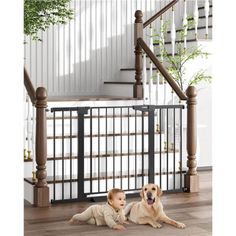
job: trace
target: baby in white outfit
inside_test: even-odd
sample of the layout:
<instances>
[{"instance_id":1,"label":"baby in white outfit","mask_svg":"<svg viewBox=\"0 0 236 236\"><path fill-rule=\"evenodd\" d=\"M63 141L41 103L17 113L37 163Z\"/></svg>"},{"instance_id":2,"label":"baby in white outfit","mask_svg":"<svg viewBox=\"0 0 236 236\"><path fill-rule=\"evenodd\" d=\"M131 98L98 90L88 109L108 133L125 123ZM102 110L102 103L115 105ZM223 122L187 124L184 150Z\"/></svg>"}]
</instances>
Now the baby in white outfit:
<instances>
[{"instance_id":1,"label":"baby in white outfit","mask_svg":"<svg viewBox=\"0 0 236 236\"><path fill-rule=\"evenodd\" d=\"M77 214L74 215L69 222L69 223L73 224L79 222L85 222L89 224L102 225L108 225L110 228L115 229L122 230L126 228L121 224L127 223L124 211L124 208L126 203L126 199L124 191L120 189L116 188L113 189L111 189L108 193L107 200L107 204L103 205L93 205L88 208L84 212Z\"/></svg>"}]
</instances>

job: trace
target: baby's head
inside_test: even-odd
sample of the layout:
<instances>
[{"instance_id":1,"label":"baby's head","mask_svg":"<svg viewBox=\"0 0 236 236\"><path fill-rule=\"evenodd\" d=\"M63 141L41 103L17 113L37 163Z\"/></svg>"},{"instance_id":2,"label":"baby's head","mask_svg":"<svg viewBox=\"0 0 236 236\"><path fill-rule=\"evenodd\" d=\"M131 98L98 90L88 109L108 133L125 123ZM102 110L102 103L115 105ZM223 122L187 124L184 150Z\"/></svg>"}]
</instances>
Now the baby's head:
<instances>
[{"instance_id":1,"label":"baby's head","mask_svg":"<svg viewBox=\"0 0 236 236\"><path fill-rule=\"evenodd\" d=\"M108 192L107 199L109 204L116 210L120 210L124 208L126 203L126 198L125 193L122 189L114 188L112 189Z\"/></svg>"}]
</instances>

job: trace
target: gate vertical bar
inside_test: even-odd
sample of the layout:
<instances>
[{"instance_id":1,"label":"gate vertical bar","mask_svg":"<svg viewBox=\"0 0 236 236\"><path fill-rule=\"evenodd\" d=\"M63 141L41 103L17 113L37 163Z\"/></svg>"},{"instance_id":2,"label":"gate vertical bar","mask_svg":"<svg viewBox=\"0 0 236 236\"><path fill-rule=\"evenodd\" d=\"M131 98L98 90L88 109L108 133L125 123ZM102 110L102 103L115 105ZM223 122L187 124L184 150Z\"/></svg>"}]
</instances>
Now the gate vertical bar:
<instances>
[{"instance_id":1,"label":"gate vertical bar","mask_svg":"<svg viewBox=\"0 0 236 236\"><path fill-rule=\"evenodd\" d=\"M64 161L65 163L64 156L64 111L62 111L62 142L61 140L62 146L62 200L64 200L64 179L65 175L64 170L64 163L65 165Z\"/></svg>"},{"instance_id":2,"label":"gate vertical bar","mask_svg":"<svg viewBox=\"0 0 236 236\"><path fill-rule=\"evenodd\" d=\"M78 190L77 188L78 193L77 195L78 199L84 199L85 196L84 191L84 115L88 113L88 107L79 107L77 108L78 118L78 171Z\"/></svg>"},{"instance_id":3,"label":"gate vertical bar","mask_svg":"<svg viewBox=\"0 0 236 236\"><path fill-rule=\"evenodd\" d=\"M154 183L155 177L154 179L155 173L154 156L154 140L155 136L154 129L154 114L155 108L151 106L149 106L148 119L148 154L149 154L148 157L148 182L150 183Z\"/></svg>"}]
</instances>

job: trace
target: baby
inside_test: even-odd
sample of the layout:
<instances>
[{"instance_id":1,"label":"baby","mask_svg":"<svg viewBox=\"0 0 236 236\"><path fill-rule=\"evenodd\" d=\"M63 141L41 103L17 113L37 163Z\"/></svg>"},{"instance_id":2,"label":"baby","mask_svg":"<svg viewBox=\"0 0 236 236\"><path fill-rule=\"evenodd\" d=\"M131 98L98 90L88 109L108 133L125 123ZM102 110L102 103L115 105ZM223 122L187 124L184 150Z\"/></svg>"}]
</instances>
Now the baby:
<instances>
[{"instance_id":1,"label":"baby","mask_svg":"<svg viewBox=\"0 0 236 236\"><path fill-rule=\"evenodd\" d=\"M102 225L108 225L110 228L119 230L123 230L126 228L120 224L127 223L123 208L124 209L125 206L126 200L125 194L123 190L116 188L109 190L107 197L107 204L103 205L93 205L91 206L83 212L79 214L75 214L68 223L73 224L80 221L81 222L85 222L89 224L95 224L99 226Z\"/></svg>"}]
</instances>

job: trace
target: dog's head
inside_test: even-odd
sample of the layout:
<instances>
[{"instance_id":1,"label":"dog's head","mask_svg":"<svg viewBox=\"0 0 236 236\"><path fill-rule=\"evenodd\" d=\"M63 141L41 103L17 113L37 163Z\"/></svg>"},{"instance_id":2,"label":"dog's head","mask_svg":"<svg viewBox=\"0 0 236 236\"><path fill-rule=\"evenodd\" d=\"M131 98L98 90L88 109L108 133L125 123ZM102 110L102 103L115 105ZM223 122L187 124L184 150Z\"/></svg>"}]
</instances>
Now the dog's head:
<instances>
[{"instance_id":1,"label":"dog's head","mask_svg":"<svg viewBox=\"0 0 236 236\"><path fill-rule=\"evenodd\" d=\"M162 191L159 187L158 185L152 184L147 184L145 185L144 185L140 193L140 195L145 202L149 205L153 205L156 202L157 198L161 196L162 195Z\"/></svg>"}]
</instances>

